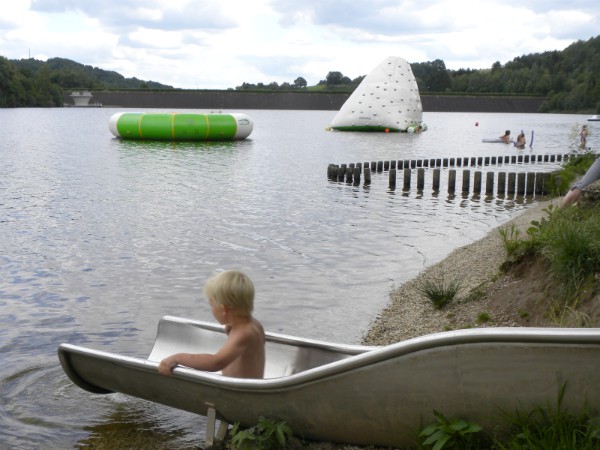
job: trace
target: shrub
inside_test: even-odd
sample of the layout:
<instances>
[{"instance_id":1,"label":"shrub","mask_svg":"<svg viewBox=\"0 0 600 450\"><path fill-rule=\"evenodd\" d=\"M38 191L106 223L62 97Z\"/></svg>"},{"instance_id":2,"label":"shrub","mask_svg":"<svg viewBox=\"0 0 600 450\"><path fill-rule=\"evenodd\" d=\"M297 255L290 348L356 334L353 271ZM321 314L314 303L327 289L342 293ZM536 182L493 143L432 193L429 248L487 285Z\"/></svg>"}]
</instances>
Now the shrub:
<instances>
[{"instance_id":1,"label":"shrub","mask_svg":"<svg viewBox=\"0 0 600 450\"><path fill-rule=\"evenodd\" d=\"M504 450L537 449L567 449L590 450L600 448L600 417L592 417L584 410L580 415L562 410L562 402L565 394L566 384L564 384L559 391L556 409L539 407L528 413L518 411L514 414L505 414L511 426L511 433L501 441L497 438L494 439L494 449Z\"/></svg>"},{"instance_id":2,"label":"shrub","mask_svg":"<svg viewBox=\"0 0 600 450\"><path fill-rule=\"evenodd\" d=\"M273 450L286 448L286 443L293 435L292 431L285 421L277 422L273 421L261 416L257 425L240 431L239 423L235 423L232 428L231 448L235 450Z\"/></svg>"},{"instance_id":3,"label":"shrub","mask_svg":"<svg viewBox=\"0 0 600 450\"><path fill-rule=\"evenodd\" d=\"M481 324L482 323L486 323L491 320L491 316L489 313L483 312L484 313L480 313L477 318L477 322Z\"/></svg>"},{"instance_id":4,"label":"shrub","mask_svg":"<svg viewBox=\"0 0 600 450\"><path fill-rule=\"evenodd\" d=\"M550 206L545 211L549 216L539 221L533 221L527 231L528 239L522 239L515 227L499 229L508 257L507 264L519 262L526 256L539 256L545 260L553 277L561 282L564 287L563 297L568 298L574 298L586 280L600 272L600 212L594 209L584 209L575 207L565 208L558 208Z\"/></svg>"},{"instance_id":5,"label":"shrub","mask_svg":"<svg viewBox=\"0 0 600 450\"><path fill-rule=\"evenodd\" d=\"M477 434L483 429L480 425L468 422L461 419L455 419L449 420L441 413L434 410L434 414L436 418L436 423L429 425L422 430L419 436L423 438L422 445L433 450L440 450L444 448L454 448L467 450L480 448L480 443Z\"/></svg>"},{"instance_id":6,"label":"shrub","mask_svg":"<svg viewBox=\"0 0 600 450\"><path fill-rule=\"evenodd\" d=\"M570 186L574 181L585 173L595 160L597 155L590 152L585 152L581 154L574 150L561 170L557 173L555 177L550 177L548 181L549 185L546 190L547 192L551 192L555 195L563 195L568 191Z\"/></svg>"},{"instance_id":7,"label":"shrub","mask_svg":"<svg viewBox=\"0 0 600 450\"><path fill-rule=\"evenodd\" d=\"M418 287L419 291L434 303L435 308L440 309L453 300L461 289L461 282L457 279L453 279L449 281L445 280L443 275L430 279L424 279Z\"/></svg>"}]
</instances>

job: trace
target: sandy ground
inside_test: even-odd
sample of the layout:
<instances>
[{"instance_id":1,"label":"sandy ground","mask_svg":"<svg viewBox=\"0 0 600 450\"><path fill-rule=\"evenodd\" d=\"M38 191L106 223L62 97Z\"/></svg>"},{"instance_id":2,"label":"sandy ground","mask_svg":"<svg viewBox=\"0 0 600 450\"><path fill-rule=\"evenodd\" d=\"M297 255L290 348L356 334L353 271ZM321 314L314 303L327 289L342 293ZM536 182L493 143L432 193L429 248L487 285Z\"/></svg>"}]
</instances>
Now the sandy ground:
<instances>
[{"instance_id":1,"label":"sandy ground","mask_svg":"<svg viewBox=\"0 0 600 450\"><path fill-rule=\"evenodd\" d=\"M483 326L521 326L512 314L506 314L489 303L492 299L490 290L501 290L504 285L518 283L518 281L502 275L500 269L501 264L506 260L506 253L499 229L514 226L524 235L533 220L538 220L547 215L544 211L550 204L559 205L556 199L552 201L542 202L527 209L521 214L509 222L493 230L485 237L480 240L456 250L440 262L428 268L415 278L407 282L391 294L390 303L376 319L364 337L363 343L370 345L385 345L427 334L461 328ZM460 280L461 289L454 301L441 309L436 309L431 301L420 292L419 288L426 279L433 280ZM493 320L481 321L480 314L494 310Z\"/></svg>"}]
</instances>

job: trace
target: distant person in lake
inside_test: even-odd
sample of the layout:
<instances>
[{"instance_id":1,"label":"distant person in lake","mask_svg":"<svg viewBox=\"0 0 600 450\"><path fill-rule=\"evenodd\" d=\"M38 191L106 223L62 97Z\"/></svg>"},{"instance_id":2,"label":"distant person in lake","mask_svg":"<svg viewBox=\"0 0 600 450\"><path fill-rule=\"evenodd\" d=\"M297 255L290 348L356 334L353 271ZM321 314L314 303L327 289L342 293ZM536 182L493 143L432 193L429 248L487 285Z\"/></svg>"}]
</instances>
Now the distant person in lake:
<instances>
[{"instance_id":1,"label":"distant person in lake","mask_svg":"<svg viewBox=\"0 0 600 450\"><path fill-rule=\"evenodd\" d=\"M218 322L225 326L225 331L228 337L222 348L215 354L203 354L177 353L166 358L161 361L158 368L159 373L163 375L171 375L174 368L180 365L195 369L214 372L221 371L224 376L242 378L250 378L259 379L264 377L265 355L265 336L263 327L252 315L254 295L254 286L249 277L239 271L225 271L209 279L204 286L204 292L212 309L212 314Z\"/></svg>"},{"instance_id":2,"label":"distant person in lake","mask_svg":"<svg viewBox=\"0 0 600 450\"><path fill-rule=\"evenodd\" d=\"M571 187L570 191L566 194L561 203L561 207L565 207L577 202L581 194L581 190L587 186L600 179L600 158L597 158L582 178L576 183Z\"/></svg>"},{"instance_id":3,"label":"distant person in lake","mask_svg":"<svg viewBox=\"0 0 600 450\"><path fill-rule=\"evenodd\" d=\"M500 137L503 143L508 144L510 143L510 130L506 130L504 135Z\"/></svg>"},{"instance_id":4,"label":"distant person in lake","mask_svg":"<svg viewBox=\"0 0 600 450\"><path fill-rule=\"evenodd\" d=\"M525 136L523 131L519 134L515 143L515 147L519 149L524 149L526 145L526 141Z\"/></svg>"},{"instance_id":5,"label":"distant person in lake","mask_svg":"<svg viewBox=\"0 0 600 450\"><path fill-rule=\"evenodd\" d=\"M580 146L578 146L582 149L586 148L587 144L587 142L588 130L587 125L584 124L581 129L580 134Z\"/></svg>"}]
</instances>

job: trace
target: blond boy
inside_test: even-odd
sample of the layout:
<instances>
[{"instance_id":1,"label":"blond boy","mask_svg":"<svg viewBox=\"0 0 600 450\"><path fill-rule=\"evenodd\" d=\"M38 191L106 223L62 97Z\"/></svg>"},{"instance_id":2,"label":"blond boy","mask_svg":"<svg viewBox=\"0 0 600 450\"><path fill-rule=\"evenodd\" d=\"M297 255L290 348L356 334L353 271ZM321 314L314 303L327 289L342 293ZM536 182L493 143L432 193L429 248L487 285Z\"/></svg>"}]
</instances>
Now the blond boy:
<instances>
[{"instance_id":1,"label":"blond boy","mask_svg":"<svg viewBox=\"0 0 600 450\"><path fill-rule=\"evenodd\" d=\"M212 309L212 314L218 322L224 325L228 337L226 342L216 354L202 354L180 353L169 356L161 361L158 368L159 373L165 375L171 375L174 368L179 365L201 370L214 372L221 371L224 376L243 378L263 378L265 361L265 339L263 327L252 315L254 294L254 287L252 281L243 273L236 271L225 271L209 279L204 286L204 292Z\"/></svg>"}]
</instances>

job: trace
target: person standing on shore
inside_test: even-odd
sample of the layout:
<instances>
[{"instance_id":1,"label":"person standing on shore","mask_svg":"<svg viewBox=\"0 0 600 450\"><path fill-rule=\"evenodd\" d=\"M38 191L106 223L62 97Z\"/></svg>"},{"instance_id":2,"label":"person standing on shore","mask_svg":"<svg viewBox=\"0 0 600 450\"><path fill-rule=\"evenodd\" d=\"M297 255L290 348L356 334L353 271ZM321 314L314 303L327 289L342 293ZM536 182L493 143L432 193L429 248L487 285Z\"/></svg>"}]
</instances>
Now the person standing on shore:
<instances>
[{"instance_id":1,"label":"person standing on shore","mask_svg":"<svg viewBox=\"0 0 600 450\"><path fill-rule=\"evenodd\" d=\"M580 134L580 146L579 146L581 149L585 149L587 145L587 140L588 132L587 125L584 124L581 129Z\"/></svg>"}]
</instances>

